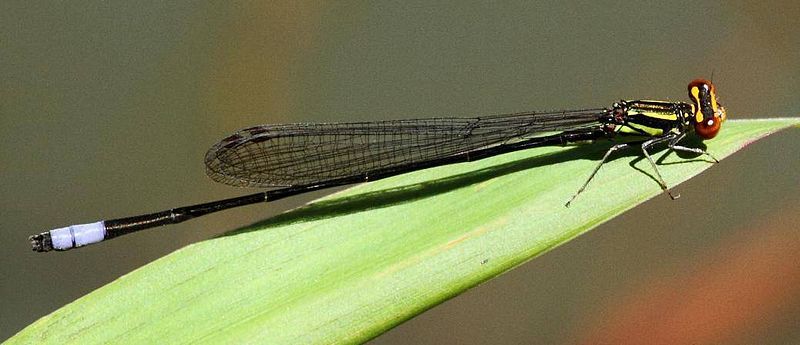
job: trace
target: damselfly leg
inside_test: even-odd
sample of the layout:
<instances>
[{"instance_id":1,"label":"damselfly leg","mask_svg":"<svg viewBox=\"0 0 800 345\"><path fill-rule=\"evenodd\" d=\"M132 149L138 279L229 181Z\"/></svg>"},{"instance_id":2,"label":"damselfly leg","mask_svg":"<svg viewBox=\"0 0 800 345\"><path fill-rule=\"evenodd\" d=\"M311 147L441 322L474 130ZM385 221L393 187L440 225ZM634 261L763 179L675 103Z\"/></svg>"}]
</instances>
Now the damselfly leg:
<instances>
[{"instance_id":1,"label":"damselfly leg","mask_svg":"<svg viewBox=\"0 0 800 345\"><path fill-rule=\"evenodd\" d=\"M669 142L668 147L674 151L678 151L699 154L705 155L712 159L715 163L719 163L719 160L714 156L708 152L702 149L698 148L693 148L677 145L678 142L686 137L686 133L681 133L675 138Z\"/></svg>"},{"instance_id":2,"label":"damselfly leg","mask_svg":"<svg viewBox=\"0 0 800 345\"><path fill-rule=\"evenodd\" d=\"M620 149L627 148L637 143L623 143L621 144L617 144L609 148L599 163L592 172L588 178L576 193L566 202L565 206L569 207L571 203L579 194L583 192L590 182L594 177L605 162L612 153Z\"/></svg>"},{"instance_id":3,"label":"damselfly leg","mask_svg":"<svg viewBox=\"0 0 800 345\"><path fill-rule=\"evenodd\" d=\"M679 198L681 194L673 194L661 175L656 163L652 158L648 151L652 147L662 143L667 142L668 148L672 150L707 155L716 163L720 162L715 157L703 149L697 148L693 148L677 145L677 143L685 137L685 133L675 134L677 133L670 133L665 135L659 136L646 141L618 144L614 145L609 149L584 183L574 195L569 200L564 206L569 207L572 201L580 194L584 191L590 182L595 176L600 169L607 161L611 154L618 150L635 146L641 143L641 148L644 155L650 163L655 173L655 178L664 192L673 200Z\"/></svg>"},{"instance_id":4,"label":"damselfly leg","mask_svg":"<svg viewBox=\"0 0 800 345\"><path fill-rule=\"evenodd\" d=\"M655 162L649 154L648 149L653 146L666 141L670 141L674 139L676 135L672 133L665 135L648 140L643 143L641 147L643 153L647 159L650 163L655 173L658 182L663 191L667 193L672 200L674 200L680 197L680 194L673 195L660 173Z\"/></svg>"}]
</instances>

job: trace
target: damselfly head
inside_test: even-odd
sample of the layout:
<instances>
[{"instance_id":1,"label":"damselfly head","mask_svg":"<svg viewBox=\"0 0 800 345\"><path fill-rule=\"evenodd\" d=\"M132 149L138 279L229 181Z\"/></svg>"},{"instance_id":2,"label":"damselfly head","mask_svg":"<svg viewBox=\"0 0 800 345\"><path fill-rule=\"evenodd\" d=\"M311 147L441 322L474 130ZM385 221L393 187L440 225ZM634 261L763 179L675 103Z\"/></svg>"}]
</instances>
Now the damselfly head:
<instances>
[{"instance_id":1,"label":"damselfly head","mask_svg":"<svg viewBox=\"0 0 800 345\"><path fill-rule=\"evenodd\" d=\"M726 113L725 109L718 101L715 87L710 81L703 79L694 79L688 86L688 92L693 104L694 115L693 122L697 135L703 139L711 139L715 137L719 131L722 124L726 118Z\"/></svg>"}]
</instances>

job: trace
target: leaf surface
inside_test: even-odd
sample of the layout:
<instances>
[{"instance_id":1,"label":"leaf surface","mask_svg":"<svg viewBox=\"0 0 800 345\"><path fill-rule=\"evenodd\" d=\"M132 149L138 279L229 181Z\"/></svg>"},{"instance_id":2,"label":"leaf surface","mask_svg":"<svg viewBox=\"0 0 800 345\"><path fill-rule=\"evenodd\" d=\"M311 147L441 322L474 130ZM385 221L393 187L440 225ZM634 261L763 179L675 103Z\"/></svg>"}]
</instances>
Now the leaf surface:
<instances>
[{"instance_id":1,"label":"leaf surface","mask_svg":"<svg viewBox=\"0 0 800 345\"><path fill-rule=\"evenodd\" d=\"M140 268L38 320L10 339L9 343L260 343L356 343L365 341L434 306L543 253L575 237L654 196L665 197L652 176L652 169L636 149L623 152L603 167L585 192L568 208L563 205L581 185L610 144L530 149L473 162L434 168L356 186L278 216L223 236L187 246ZM687 146L708 145L708 151L721 159L768 134L800 123L798 118L727 121L719 137L705 142L688 142ZM726 169L725 164L713 165L706 159L661 150L654 155L663 176L672 187L709 168Z\"/></svg>"}]
</instances>

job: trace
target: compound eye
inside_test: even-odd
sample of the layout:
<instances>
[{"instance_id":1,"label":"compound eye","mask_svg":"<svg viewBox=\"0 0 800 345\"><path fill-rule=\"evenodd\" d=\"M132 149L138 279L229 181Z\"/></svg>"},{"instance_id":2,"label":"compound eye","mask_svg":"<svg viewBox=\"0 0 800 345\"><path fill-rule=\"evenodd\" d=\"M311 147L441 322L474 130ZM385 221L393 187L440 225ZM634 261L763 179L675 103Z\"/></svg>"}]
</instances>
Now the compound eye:
<instances>
[{"instance_id":1,"label":"compound eye","mask_svg":"<svg viewBox=\"0 0 800 345\"><path fill-rule=\"evenodd\" d=\"M718 133L720 129L723 119L715 115L714 117L695 123L695 131L700 138L705 139L711 139L715 137Z\"/></svg>"}]
</instances>

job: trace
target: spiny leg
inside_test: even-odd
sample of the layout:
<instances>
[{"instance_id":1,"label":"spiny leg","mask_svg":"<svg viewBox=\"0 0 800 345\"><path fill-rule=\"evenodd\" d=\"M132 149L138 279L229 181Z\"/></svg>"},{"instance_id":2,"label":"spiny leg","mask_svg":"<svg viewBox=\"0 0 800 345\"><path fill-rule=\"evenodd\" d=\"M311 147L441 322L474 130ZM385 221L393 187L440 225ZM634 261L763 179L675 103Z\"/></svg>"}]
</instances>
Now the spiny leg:
<instances>
[{"instance_id":1,"label":"spiny leg","mask_svg":"<svg viewBox=\"0 0 800 345\"><path fill-rule=\"evenodd\" d=\"M708 152L699 148L691 148L683 146L675 145L686 136L686 133L682 133L676 137L669 142L668 147L673 150L678 151L688 152L698 154L703 154L713 159L715 163L719 163L719 160L712 155Z\"/></svg>"},{"instance_id":2,"label":"spiny leg","mask_svg":"<svg viewBox=\"0 0 800 345\"><path fill-rule=\"evenodd\" d=\"M565 206L569 207L571 203L579 194L583 192L593 178L612 153L620 149L630 147L633 143L624 143L622 144L617 144L613 146L606 152L601 161L595 168L583 185L580 188L566 203Z\"/></svg>"},{"instance_id":3,"label":"spiny leg","mask_svg":"<svg viewBox=\"0 0 800 345\"><path fill-rule=\"evenodd\" d=\"M679 198L680 196L679 194L673 195L660 173L655 162L653 160L647 150L649 148L657 144L661 143L665 141L671 141L675 139L676 135L674 134L668 134L663 136L654 138L644 142L641 147L643 152L645 156L651 164L655 172L658 182L661 187L673 200Z\"/></svg>"}]
</instances>

